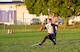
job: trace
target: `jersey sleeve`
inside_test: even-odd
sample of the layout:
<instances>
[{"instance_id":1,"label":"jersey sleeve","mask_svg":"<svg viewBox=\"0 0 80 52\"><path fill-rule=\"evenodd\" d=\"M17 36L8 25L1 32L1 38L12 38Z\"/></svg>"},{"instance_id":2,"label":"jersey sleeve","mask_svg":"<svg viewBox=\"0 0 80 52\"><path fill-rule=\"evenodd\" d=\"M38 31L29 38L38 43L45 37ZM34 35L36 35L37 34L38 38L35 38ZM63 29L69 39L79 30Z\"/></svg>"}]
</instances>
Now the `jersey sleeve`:
<instances>
[{"instance_id":1,"label":"jersey sleeve","mask_svg":"<svg viewBox=\"0 0 80 52\"><path fill-rule=\"evenodd\" d=\"M49 29L49 24L47 24L45 25L46 29Z\"/></svg>"},{"instance_id":2,"label":"jersey sleeve","mask_svg":"<svg viewBox=\"0 0 80 52\"><path fill-rule=\"evenodd\" d=\"M47 29L48 24L46 24L45 26Z\"/></svg>"}]
</instances>

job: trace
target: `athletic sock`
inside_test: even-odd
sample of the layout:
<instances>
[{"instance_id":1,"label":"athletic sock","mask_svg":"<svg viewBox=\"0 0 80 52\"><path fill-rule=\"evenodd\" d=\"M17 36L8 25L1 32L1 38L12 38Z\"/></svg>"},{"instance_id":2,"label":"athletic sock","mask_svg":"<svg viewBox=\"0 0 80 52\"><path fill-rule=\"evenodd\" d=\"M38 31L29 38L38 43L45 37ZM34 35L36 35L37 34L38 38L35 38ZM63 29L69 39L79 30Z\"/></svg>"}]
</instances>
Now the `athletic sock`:
<instances>
[{"instance_id":1,"label":"athletic sock","mask_svg":"<svg viewBox=\"0 0 80 52\"><path fill-rule=\"evenodd\" d=\"M53 39L53 44L56 45L56 41L57 40Z\"/></svg>"}]
</instances>

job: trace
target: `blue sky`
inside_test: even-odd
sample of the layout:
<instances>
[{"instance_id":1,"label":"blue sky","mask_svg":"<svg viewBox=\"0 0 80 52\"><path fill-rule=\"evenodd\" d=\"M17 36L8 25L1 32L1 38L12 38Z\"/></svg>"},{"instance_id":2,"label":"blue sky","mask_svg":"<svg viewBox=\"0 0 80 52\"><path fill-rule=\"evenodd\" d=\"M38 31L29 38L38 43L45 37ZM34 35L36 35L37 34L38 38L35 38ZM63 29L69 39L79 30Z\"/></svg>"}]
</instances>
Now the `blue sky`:
<instances>
[{"instance_id":1,"label":"blue sky","mask_svg":"<svg viewBox=\"0 0 80 52\"><path fill-rule=\"evenodd\" d=\"M0 0L0 2L11 2L13 0Z\"/></svg>"}]
</instances>

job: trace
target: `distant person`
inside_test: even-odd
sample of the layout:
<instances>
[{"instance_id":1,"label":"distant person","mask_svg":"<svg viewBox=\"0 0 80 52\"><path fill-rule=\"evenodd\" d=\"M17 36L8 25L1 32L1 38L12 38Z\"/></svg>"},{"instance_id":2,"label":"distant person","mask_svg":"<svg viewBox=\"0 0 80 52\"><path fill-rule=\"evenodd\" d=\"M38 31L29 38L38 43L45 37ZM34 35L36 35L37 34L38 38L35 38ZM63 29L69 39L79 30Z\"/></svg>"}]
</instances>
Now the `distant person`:
<instances>
[{"instance_id":1,"label":"distant person","mask_svg":"<svg viewBox=\"0 0 80 52\"><path fill-rule=\"evenodd\" d=\"M56 42L56 34L58 30L58 26L60 19L55 15L57 14L53 13L51 18L52 22L51 24L53 28L54 31L52 35L53 35L53 37L55 40Z\"/></svg>"},{"instance_id":2,"label":"distant person","mask_svg":"<svg viewBox=\"0 0 80 52\"><path fill-rule=\"evenodd\" d=\"M45 36L43 40L39 45L43 45L43 44L46 40L47 39L49 38L53 43L55 45L56 45L55 38L52 38L55 36L52 35L54 31L53 27L51 25L51 20L49 19L47 19L47 23L44 28L45 29L49 30L48 31L48 34ZM42 31L44 29L41 27L40 31Z\"/></svg>"}]
</instances>

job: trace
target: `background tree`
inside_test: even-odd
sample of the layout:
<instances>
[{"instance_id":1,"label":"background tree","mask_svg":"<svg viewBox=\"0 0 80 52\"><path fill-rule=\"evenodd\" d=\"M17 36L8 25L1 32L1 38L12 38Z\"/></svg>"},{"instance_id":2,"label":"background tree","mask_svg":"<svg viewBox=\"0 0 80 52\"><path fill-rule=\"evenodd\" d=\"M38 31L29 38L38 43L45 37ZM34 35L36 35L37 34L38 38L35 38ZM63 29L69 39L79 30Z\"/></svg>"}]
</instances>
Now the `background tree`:
<instances>
[{"instance_id":1,"label":"background tree","mask_svg":"<svg viewBox=\"0 0 80 52\"><path fill-rule=\"evenodd\" d=\"M58 16L65 17L65 18L69 17L73 15L77 15L78 12L80 12L80 0L25 0L25 5L26 3L27 9L28 9L30 14L33 14L40 15L41 12L43 15L48 15L48 10L49 8L52 13L56 13Z\"/></svg>"}]
</instances>

